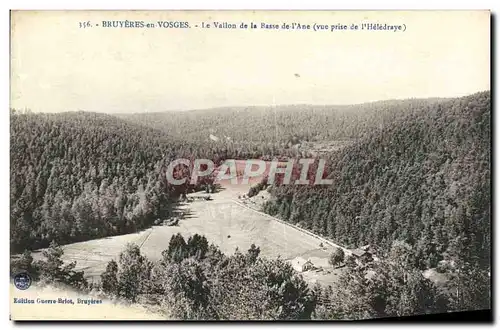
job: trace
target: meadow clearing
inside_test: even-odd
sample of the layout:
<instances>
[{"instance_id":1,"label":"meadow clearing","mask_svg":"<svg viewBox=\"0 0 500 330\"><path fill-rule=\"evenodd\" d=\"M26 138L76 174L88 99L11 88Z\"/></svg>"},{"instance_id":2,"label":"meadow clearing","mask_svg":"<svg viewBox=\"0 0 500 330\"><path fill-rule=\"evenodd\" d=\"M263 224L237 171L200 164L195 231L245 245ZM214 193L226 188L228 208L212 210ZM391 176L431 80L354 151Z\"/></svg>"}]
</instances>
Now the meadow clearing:
<instances>
[{"instance_id":1,"label":"meadow clearing","mask_svg":"<svg viewBox=\"0 0 500 330\"><path fill-rule=\"evenodd\" d=\"M77 270L84 270L86 278L92 281L98 281L100 275L105 269L108 262L113 259L117 260L128 243L135 243L141 248L141 252L153 261L161 258L161 252L167 249L171 237L180 232L186 239L191 235L197 234L204 235L210 243L215 243L225 254L232 254L238 249L243 252L249 249L252 243L260 248L262 257L279 257L297 263L310 259L315 265L322 267L325 271L309 271L303 273L304 277L312 282L331 283L337 276L340 270L334 270L327 261L332 249L330 246L322 246L322 240L266 215L244 206L238 201L238 197L247 193L253 181L246 185L233 185L227 180L222 183L222 188L219 192L211 194L212 200L195 200L191 202L179 203L179 210L186 214L176 226L154 226L136 233L109 237L64 245L64 253L63 258L65 262L77 261ZM202 192L188 194L193 197L197 195L206 195ZM41 257L39 251L34 253L35 258Z\"/></svg>"}]
</instances>

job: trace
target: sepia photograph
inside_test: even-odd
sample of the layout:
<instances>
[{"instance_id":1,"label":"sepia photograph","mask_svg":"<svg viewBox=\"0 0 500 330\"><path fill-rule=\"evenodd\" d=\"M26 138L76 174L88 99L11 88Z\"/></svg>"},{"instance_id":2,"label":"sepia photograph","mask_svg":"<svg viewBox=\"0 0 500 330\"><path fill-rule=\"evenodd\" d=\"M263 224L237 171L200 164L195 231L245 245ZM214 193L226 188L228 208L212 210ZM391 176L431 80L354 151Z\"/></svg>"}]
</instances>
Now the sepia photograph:
<instances>
[{"instance_id":1,"label":"sepia photograph","mask_svg":"<svg viewBox=\"0 0 500 330\"><path fill-rule=\"evenodd\" d=\"M9 298L10 318L14 321L89 320L230 321L287 321L434 320L467 317L491 321L492 242L491 13L487 10L398 11L118 10L14 10L10 11L10 269Z\"/></svg>"}]
</instances>

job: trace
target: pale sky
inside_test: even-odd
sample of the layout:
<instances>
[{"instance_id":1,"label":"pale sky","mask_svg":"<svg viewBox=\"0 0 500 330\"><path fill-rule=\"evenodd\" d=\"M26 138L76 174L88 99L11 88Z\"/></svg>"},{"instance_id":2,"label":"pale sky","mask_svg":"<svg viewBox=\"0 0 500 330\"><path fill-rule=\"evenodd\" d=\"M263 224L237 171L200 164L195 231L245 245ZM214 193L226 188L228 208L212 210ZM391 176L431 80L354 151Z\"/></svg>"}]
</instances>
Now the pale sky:
<instances>
[{"instance_id":1,"label":"pale sky","mask_svg":"<svg viewBox=\"0 0 500 330\"><path fill-rule=\"evenodd\" d=\"M490 89L490 13L486 11L466 12L361 12L158 12L13 12L11 19L11 108L29 108L33 111L54 112L83 110L112 113L195 109L228 106L282 104L349 104L388 99L461 96ZM202 29L194 26L215 21L239 23L281 23L357 24L368 23L406 24L406 32L372 31L350 31L246 30ZM108 29L101 27L103 20L136 20L150 22L173 20L190 22L190 29L136 29L132 28ZM99 27L80 29L79 22L90 21Z\"/></svg>"}]
</instances>

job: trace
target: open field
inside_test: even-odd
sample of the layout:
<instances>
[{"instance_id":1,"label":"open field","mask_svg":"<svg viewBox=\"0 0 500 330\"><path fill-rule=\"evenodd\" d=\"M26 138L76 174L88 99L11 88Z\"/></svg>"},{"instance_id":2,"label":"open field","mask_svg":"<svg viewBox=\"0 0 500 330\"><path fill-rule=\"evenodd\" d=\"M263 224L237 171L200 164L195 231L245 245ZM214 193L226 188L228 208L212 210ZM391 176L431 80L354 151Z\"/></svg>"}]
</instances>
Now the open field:
<instances>
[{"instance_id":1,"label":"open field","mask_svg":"<svg viewBox=\"0 0 500 330\"><path fill-rule=\"evenodd\" d=\"M238 185L224 184L221 191L210 196L214 199L209 201L201 200L180 204L179 209L187 212L185 218L179 221L178 226L155 226L137 233L92 240L65 245L63 258L67 262L77 261L77 270L84 270L86 277L96 280L105 269L107 263L112 259L117 260L120 252L124 250L127 243L134 243L140 246L142 253L152 260L157 260L161 258L161 254L168 246L170 238L175 234L180 233L186 238L197 233L206 236L209 242L217 245L225 254L233 254L237 248L241 251L246 251L252 243L261 248L261 256L274 258L279 256L290 261L298 257L309 259L315 264L331 271L331 267L327 264L327 259L331 251L331 247L321 247L321 240L284 223L275 220L271 217L243 206L237 201L237 196L247 193L250 185ZM304 274L305 278L322 282L331 282L336 277L335 273L307 272L312 274ZM201 192L189 195L206 195Z\"/></svg>"}]
</instances>

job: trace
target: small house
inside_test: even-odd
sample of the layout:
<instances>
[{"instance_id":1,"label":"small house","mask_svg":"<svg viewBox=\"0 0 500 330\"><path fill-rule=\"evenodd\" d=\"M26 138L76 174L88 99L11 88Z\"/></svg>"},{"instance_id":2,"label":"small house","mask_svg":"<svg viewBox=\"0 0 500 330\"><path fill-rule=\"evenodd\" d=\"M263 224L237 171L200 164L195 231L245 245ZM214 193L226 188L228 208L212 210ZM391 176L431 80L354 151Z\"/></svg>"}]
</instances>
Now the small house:
<instances>
[{"instance_id":1,"label":"small house","mask_svg":"<svg viewBox=\"0 0 500 330\"><path fill-rule=\"evenodd\" d=\"M301 257L298 257L292 260L292 266L295 270L299 272L303 272L316 269L316 268L312 262Z\"/></svg>"},{"instance_id":2,"label":"small house","mask_svg":"<svg viewBox=\"0 0 500 330\"><path fill-rule=\"evenodd\" d=\"M314 270L315 268L314 264L309 260L302 266L302 271Z\"/></svg>"},{"instance_id":3,"label":"small house","mask_svg":"<svg viewBox=\"0 0 500 330\"><path fill-rule=\"evenodd\" d=\"M366 251L370 251L370 245L369 244L361 247L360 248L361 250Z\"/></svg>"},{"instance_id":4,"label":"small house","mask_svg":"<svg viewBox=\"0 0 500 330\"><path fill-rule=\"evenodd\" d=\"M374 259L373 258L371 253L360 248L356 248L358 249L353 249L351 250L351 254L355 257L358 264L366 263L371 261Z\"/></svg>"},{"instance_id":5,"label":"small house","mask_svg":"<svg viewBox=\"0 0 500 330\"><path fill-rule=\"evenodd\" d=\"M375 256L376 252L376 247L375 247L372 245L369 244L361 247L360 248L360 249L365 251L369 253L373 256Z\"/></svg>"}]
</instances>

